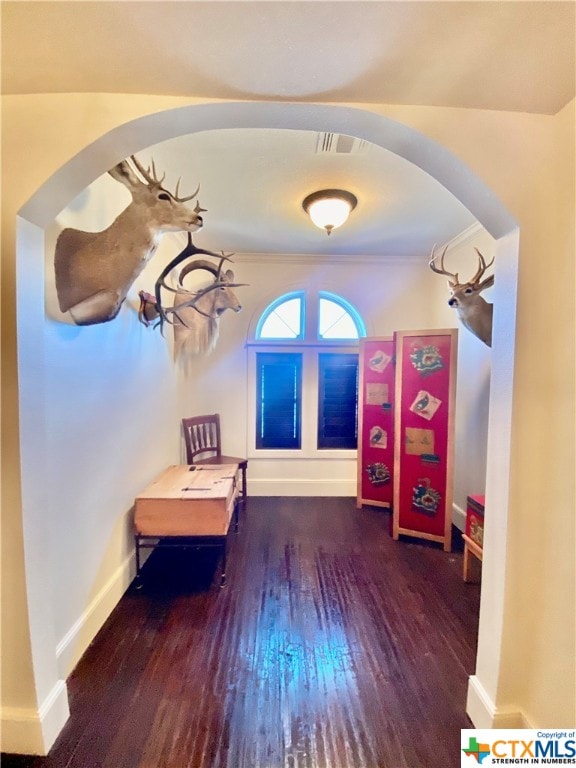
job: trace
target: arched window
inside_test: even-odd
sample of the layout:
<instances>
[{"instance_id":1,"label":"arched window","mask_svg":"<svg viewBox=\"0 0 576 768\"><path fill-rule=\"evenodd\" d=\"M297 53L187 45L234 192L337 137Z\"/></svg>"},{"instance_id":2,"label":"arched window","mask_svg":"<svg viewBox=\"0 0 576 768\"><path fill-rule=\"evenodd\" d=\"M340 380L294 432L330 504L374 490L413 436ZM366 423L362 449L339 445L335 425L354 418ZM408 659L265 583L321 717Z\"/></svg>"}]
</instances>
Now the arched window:
<instances>
[{"instance_id":1,"label":"arched window","mask_svg":"<svg viewBox=\"0 0 576 768\"><path fill-rule=\"evenodd\" d=\"M366 329L358 312L351 304L341 297L325 291L320 291L315 298L310 297L303 291L285 293L267 306L258 322L255 335L257 340L264 341L293 339L294 340L355 340L366 335ZM307 317L318 317L316 333L308 329ZM313 302L315 306L307 306Z\"/></svg>"},{"instance_id":2,"label":"arched window","mask_svg":"<svg viewBox=\"0 0 576 768\"><path fill-rule=\"evenodd\" d=\"M258 323L256 331L256 338L260 340L283 339L299 339L303 337L305 325L303 313L305 304L304 300L305 296L304 292L293 292L282 296L270 304L263 313Z\"/></svg>"},{"instance_id":3,"label":"arched window","mask_svg":"<svg viewBox=\"0 0 576 768\"><path fill-rule=\"evenodd\" d=\"M366 330L363 322L357 311L343 298L327 292L321 291L319 295L319 318L318 335L319 339L356 339L366 336Z\"/></svg>"},{"instance_id":4,"label":"arched window","mask_svg":"<svg viewBox=\"0 0 576 768\"><path fill-rule=\"evenodd\" d=\"M355 450L357 443L358 359L357 345L360 338L366 335L365 325L358 311L342 297L326 291L302 291L285 293L270 303L262 313L256 325L253 355L254 359L255 432L254 451L296 451L309 455L322 451L324 456L328 450Z\"/></svg>"}]
</instances>

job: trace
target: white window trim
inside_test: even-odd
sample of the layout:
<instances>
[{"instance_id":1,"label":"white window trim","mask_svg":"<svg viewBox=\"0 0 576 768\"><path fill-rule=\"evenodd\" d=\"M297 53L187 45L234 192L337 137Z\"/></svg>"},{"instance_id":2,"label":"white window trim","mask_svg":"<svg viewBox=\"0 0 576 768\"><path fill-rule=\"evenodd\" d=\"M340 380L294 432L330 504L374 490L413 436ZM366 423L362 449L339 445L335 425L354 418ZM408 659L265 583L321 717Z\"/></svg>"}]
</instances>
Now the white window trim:
<instances>
[{"instance_id":1,"label":"white window trim","mask_svg":"<svg viewBox=\"0 0 576 768\"><path fill-rule=\"evenodd\" d=\"M322 342L315 344L295 340L283 343L253 342L247 345L248 365L248 395L247 412L249 424L247 446L248 459L301 459L330 460L357 459L357 449L317 449L318 392L318 354L328 351L335 353L352 353L360 351L358 341L344 343L340 342ZM257 387L256 374L256 356L259 351L273 353L286 352L289 350L302 353L302 416L301 449L257 449L255 432Z\"/></svg>"},{"instance_id":2,"label":"white window trim","mask_svg":"<svg viewBox=\"0 0 576 768\"><path fill-rule=\"evenodd\" d=\"M304 338L288 339L256 339L255 336L261 316L275 299L272 295L253 317L249 331L246 345L248 378L247 383L247 459L297 460L312 459L317 461L357 460L357 449L317 449L318 396L318 355L323 352L340 353L359 353L359 339L318 340L318 319L319 299L321 294L342 299L351 306L365 327L365 322L354 306L338 293L327 287L294 285L286 290L286 294L303 293L304 309ZM259 351L274 353L289 351L302 354L302 408L301 449L256 449L256 401L257 391L256 356Z\"/></svg>"}]
</instances>

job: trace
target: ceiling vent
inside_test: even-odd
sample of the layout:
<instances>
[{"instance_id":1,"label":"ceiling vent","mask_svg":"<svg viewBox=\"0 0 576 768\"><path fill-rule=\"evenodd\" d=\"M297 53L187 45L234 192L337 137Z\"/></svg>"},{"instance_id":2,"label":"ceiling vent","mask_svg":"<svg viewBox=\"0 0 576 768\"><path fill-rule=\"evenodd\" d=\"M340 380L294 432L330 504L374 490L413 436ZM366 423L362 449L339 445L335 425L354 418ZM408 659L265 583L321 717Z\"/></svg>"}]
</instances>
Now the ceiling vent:
<instances>
[{"instance_id":1,"label":"ceiling vent","mask_svg":"<svg viewBox=\"0 0 576 768\"><path fill-rule=\"evenodd\" d=\"M318 133L317 139L316 150L316 154L361 154L366 152L369 146L369 142L355 137L329 132Z\"/></svg>"}]
</instances>

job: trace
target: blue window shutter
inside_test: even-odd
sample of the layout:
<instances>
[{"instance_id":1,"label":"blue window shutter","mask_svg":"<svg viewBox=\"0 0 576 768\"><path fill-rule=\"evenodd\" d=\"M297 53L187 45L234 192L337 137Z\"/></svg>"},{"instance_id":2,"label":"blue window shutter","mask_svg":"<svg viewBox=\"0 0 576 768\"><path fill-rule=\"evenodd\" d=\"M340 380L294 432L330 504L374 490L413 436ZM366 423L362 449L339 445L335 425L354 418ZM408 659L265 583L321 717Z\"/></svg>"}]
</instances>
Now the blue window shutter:
<instances>
[{"instance_id":1,"label":"blue window shutter","mask_svg":"<svg viewBox=\"0 0 576 768\"><path fill-rule=\"evenodd\" d=\"M358 393L358 354L319 354L318 421L318 449L357 449Z\"/></svg>"},{"instance_id":2,"label":"blue window shutter","mask_svg":"<svg viewBox=\"0 0 576 768\"><path fill-rule=\"evenodd\" d=\"M302 382L302 355L298 353L257 353L257 404L256 447L260 449L301 449L301 404Z\"/></svg>"}]
</instances>

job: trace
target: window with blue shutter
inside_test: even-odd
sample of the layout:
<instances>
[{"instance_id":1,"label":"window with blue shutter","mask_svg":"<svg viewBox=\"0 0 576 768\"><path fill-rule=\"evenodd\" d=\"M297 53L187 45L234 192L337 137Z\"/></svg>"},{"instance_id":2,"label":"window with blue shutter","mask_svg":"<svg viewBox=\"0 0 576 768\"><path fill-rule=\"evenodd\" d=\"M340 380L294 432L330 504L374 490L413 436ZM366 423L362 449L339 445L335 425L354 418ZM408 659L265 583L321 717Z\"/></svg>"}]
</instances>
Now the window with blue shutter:
<instances>
[{"instance_id":1,"label":"window with blue shutter","mask_svg":"<svg viewBox=\"0 0 576 768\"><path fill-rule=\"evenodd\" d=\"M257 401L258 405L256 431L256 447L263 449L299 449L301 445L301 403L302 381L302 355L298 353L257 353Z\"/></svg>"},{"instance_id":2,"label":"window with blue shutter","mask_svg":"<svg viewBox=\"0 0 576 768\"><path fill-rule=\"evenodd\" d=\"M324 291L295 290L278 297L265 308L255 326L254 343L256 385L255 400L255 450L297 450L308 456L318 451L343 450L355 450L357 446L358 374L358 339L367 335L362 317L351 304L338 295Z\"/></svg>"},{"instance_id":3,"label":"window with blue shutter","mask_svg":"<svg viewBox=\"0 0 576 768\"><path fill-rule=\"evenodd\" d=\"M358 354L320 353L318 375L318 432L317 445L318 449L338 448L343 449L357 449L358 379Z\"/></svg>"}]
</instances>

